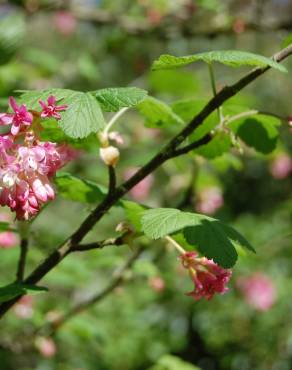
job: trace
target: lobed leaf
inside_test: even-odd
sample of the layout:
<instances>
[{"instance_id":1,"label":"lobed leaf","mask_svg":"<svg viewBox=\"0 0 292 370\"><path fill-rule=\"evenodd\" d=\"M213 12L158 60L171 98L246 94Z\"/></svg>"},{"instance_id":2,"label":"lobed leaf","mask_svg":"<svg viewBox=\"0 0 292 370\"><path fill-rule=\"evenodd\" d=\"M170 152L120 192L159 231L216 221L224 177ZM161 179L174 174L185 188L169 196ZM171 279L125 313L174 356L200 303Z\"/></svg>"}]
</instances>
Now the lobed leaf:
<instances>
[{"instance_id":1,"label":"lobed leaf","mask_svg":"<svg viewBox=\"0 0 292 370\"><path fill-rule=\"evenodd\" d=\"M146 125L149 127L160 127L168 125L172 125L177 124L182 125L184 122L167 104L159 100L152 97L147 97L144 101L140 103L137 107L139 111L146 119Z\"/></svg>"},{"instance_id":2,"label":"lobed leaf","mask_svg":"<svg viewBox=\"0 0 292 370\"><path fill-rule=\"evenodd\" d=\"M133 107L135 106L145 99L148 93L144 90L139 88L133 87L127 87L125 88L108 88L95 91L93 94L95 96L103 110L109 112L115 112L119 110L124 107Z\"/></svg>"},{"instance_id":3,"label":"lobed leaf","mask_svg":"<svg viewBox=\"0 0 292 370\"><path fill-rule=\"evenodd\" d=\"M171 55L161 55L158 60L154 61L152 68L153 70L170 69L185 66L198 61L202 61L208 63L219 62L219 63L234 67L237 67L249 65L250 66L265 67L269 66L282 72L287 72L286 68L272 59L256 54L248 52L235 50L223 50L219 51L215 51L205 52L197 54L186 56L178 57Z\"/></svg>"},{"instance_id":4,"label":"lobed leaf","mask_svg":"<svg viewBox=\"0 0 292 370\"><path fill-rule=\"evenodd\" d=\"M199 214L187 212L183 212L177 209L163 208L158 208L145 211L141 221L142 225L142 229L147 236L153 239L163 238L167 235L182 231L186 240L189 244L194 246L205 256L213 260L225 268L230 268L235 264L237 257L236 247L241 246L246 248L251 251L254 251L253 247L249 244L247 240L233 228L215 219Z\"/></svg>"},{"instance_id":5,"label":"lobed leaf","mask_svg":"<svg viewBox=\"0 0 292 370\"><path fill-rule=\"evenodd\" d=\"M64 198L69 200L76 201L83 203L88 203L90 204L99 202L103 199L107 192L106 188L91 181L81 179L70 174L65 172L58 172L54 180L57 187L58 193Z\"/></svg>"}]
</instances>

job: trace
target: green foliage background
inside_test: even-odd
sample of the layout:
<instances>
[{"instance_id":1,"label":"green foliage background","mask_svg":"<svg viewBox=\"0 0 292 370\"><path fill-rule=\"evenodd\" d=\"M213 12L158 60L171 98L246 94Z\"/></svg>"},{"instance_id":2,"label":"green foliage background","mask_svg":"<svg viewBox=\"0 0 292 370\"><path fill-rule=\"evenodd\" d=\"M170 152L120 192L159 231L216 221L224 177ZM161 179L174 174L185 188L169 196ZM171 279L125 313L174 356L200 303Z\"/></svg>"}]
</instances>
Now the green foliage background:
<instances>
[{"instance_id":1,"label":"green foliage background","mask_svg":"<svg viewBox=\"0 0 292 370\"><path fill-rule=\"evenodd\" d=\"M243 155L222 153L209 161L194 159L194 155L179 158L167 163L155 173L154 185L145 204L155 207L176 207L182 200L191 180L193 195L184 207L184 211L194 211L193 201L196 191L210 185L218 185L223 189L225 203L215 216L237 228L257 250L256 256L238 249L240 257L234 271L229 293L207 302L195 302L183 294L191 289L188 276L179 272L176 252L165 249L164 242L141 238L140 242L148 247L127 277L126 283L98 305L68 321L54 339L57 346L56 356L50 359L43 358L37 350L23 347L34 328L43 325L49 313L64 312L74 303L102 289L108 282L113 272L132 253L125 246L71 255L41 282L51 291L33 296L34 315L28 319L19 319L12 310L1 322L0 358L2 370L81 370L195 370L197 366L204 370L289 370L292 362L291 296L292 282L291 218L292 212L292 179L276 180L272 178L269 169L271 161L280 151L291 152L292 142L286 127L280 129L282 144L275 143L272 127L263 148L242 129L240 137L250 139L249 145L259 150L246 149ZM118 127L128 145L122 149L118 175L121 181L125 168L144 164L182 124L193 116L211 96L207 69L201 62L185 69L150 71L151 63L161 54L188 55L211 50L226 49L244 50L268 56L278 50L287 32L231 32L213 37L198 36L186 37L181 31L179 17L171 28L167 23L164 28L167 37L159 37L155 32L135 35L121 29L118 24L98 25L88 21L78 21L75 32L68 36L60 34L54 22L54 2L39 2L40 9L35 12L24 11L25 1L14 1L0 9L0 105L5 111L7 98L16 90L60 88L90 91L111 87L136 85L172 106L170 111L160 104L164 119L157 122L153 114L153 101L147 100L137 109L147 117L146 123L138 111L132 110L120 119ZM93 206L90 200L76 194L76 202L60 197L45 208L32 227L32 243L29 253L29 271L55 246L75 229ZM226 112L245 107L278 113L284 116L291 115L291 59L285 63L290 72L289 76L272 70L225 106ZM247 276L261 270L273 280L277 290L277 301L268 312L259 312L245 303L236 283L238 277ZM99 160L96 140L90 137L86 144L79 142L73 144L84 148L82 155L64 170L100 184L101 188L91 190L101 198L107 183L106 169ZM229 1L204 0L195 2L199 10L193 14L198 30L211 29L218 23L228 28L238 16L229 5ZM95 8L127 15L137 22L145 21L145 8L138 1L96 1ZM88 236L87 242L112 237L112 230L126 216L121 208L116 206ZM7 284L14 280L18 249L0 250L1 259L0 286ZM147 1L151 9L168 17L182 12L183 1ZM235 81L249 68L233 69L216 63L215 70L218 86ZM149 283L150 279L159 276L165 280L166 287L163 292L154 292ZM152 138L149 128L158 126L156 137ZM208 127L214 127L215 114L208 119ZM273 150L266 158L261 153ZM70 184L70 177L64 175L65 180Z\"/></svg>"}]
</instances>

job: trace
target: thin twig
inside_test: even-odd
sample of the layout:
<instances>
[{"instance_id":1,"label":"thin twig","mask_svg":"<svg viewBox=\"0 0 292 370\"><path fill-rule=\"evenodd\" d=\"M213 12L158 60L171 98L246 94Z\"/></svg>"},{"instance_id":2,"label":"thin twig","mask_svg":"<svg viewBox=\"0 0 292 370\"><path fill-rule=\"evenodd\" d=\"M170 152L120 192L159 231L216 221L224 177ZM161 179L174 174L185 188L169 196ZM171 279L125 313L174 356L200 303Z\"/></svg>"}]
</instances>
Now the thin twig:
<instances>
[{"instance_id":1,"label":"thin twig","mask_svg":"<svg viewBox=\"0 0 292 370\"><path fill-rule=\"evenodd\" d=\"M57 265L58 265L63 258L70 253L70 249L74 245L80 244L82 240L92 228L116 202L120 200L123 196L143 179L159 167L166 161L177 156L176 150L193 132L197 128L203 123L206 118L226 101L235 95L240 91L271 68L267 66L262 68L259 67L254 69L233 85L224 87L216 96L212 98L200 112L156 155L130 178L117 188L110 197L106 197L84 221L74 233L63 243L58 247L42 262L35 269L24 281L28 284L35 284ZM292 54L292 44L272 57L276 62L280 62ZM2 317L9 309L21 296L19 296L9 301L5 302L0 305L0 317Z\"/></svg>"},{"instance_id":2,"label":"thin twig","mask_svg":"<svg viewBox=\"0 0 292 370\"><path fill-rule=\"evenodd\" d=\"M124 239L125 235L129 233L124 233L123 235L116 238L113 238L97 242L88 243L86 244L82 244L76 245L71 247L70 251L73 252L81 252L96 249L102 249L109 246L120 246L124 244L125 244Z\"/></svg>"},{"instance_id":3,"label":"thin twig","mask_svg":"<svg viewBox=\"0 0 292 370\"><path fill-rule=\"evenodd\" d=\"M25 268L26 260L28 249L28 241L27 237L22 237L20 243L20 253L17 270L16 277L16 281L18 282L22 282L24 277Z\"/></svg>"},{"instance_id":4,"label":"thin twig","mask_svg":"<svg viewBox=\"0 0 292 370\"><path fill-rule=\"evenodd\" d=\"M54 334L66 322L73 317L99 302L109 295L114 289L122 284L124 280L125 273L134 263L138 258L144 249L144 247L136 248L132 254L124 264L124 265L114 272L112 278L106 287L96 294L89 298L79 303L74 306L65 314L49 324L49 331L48 329L50 335Z\"/></svg>"}]
</instances>

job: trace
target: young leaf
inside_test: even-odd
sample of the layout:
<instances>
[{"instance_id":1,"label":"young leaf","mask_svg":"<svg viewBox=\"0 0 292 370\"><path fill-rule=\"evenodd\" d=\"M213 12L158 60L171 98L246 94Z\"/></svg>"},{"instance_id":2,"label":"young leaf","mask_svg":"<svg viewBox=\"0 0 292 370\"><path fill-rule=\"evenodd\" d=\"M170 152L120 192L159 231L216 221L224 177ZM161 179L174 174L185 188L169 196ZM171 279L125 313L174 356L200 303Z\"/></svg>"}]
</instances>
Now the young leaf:
<instances>
[{"instance_id":1,"label":"young leaf","mask_svg":"<svg viewBox=\"0 0 292 370\"><path fill-rule=\"evenodd\" d=\"M274 117L262 115L257 115L256 117L235 121L230 124L230 127L235 134L240 137L243 142L257 151L262 153L267 154L271 152L276 148L277 140L279 135L278 126L280 126L281 122L280 120Z\"/></svg>"},{"instance_id":2,"label":"young leaf","mask_svg":"<svg viewBox=\"0 0 292 370\"><path fill-rule=\"evenodd\" d=\"M15 229L11 228L10 223L8 222L0 221L0 232L7 231L16 231Z\"/></svg>"},{"instance_id":3,"label":"young leaf","mask_svg":"<svg viewBox=\"0 0 292 370\"><path fill-rule=\"evenodd\" d=\"M237 259L237 253L235 247L239 245L248 249L254 251L253 247L235 230L215 219L199 214L187 212L182 212L176 209L160 208L145 211L142 220L142 229L147 236L153 239L157 239L177 232L183 230L185 238L188 243L197 247L200 252L208 258L212 259L223 267L228 268L233 266Z\"/></svg>"},{"instance_id":4,"label":"young leaf","mask_svg":"<svg viewBox=\"0 0 292 370\"><path fill-rule=\"evenodd\" d=\"M244 66L246 65L262 67L266 67L268 66L276 69L282 72L287 72L286 68L272 59L256 54L248 52L233 50L223 50L219 51L213 51L196 54L187 56L179 57L174 56L170 55L161 55L159 59L153 62L152 70L169 69L176 68L188 65L195 62L199 61L203 61L207 63L218 62L229 66L236 67Z\"/></svg>"},{"instance_id":5,"label":"young leaf","mask_svg":"<svg viewBox=\"0 0 292 370\"><path fill-rule=\"evenodd\" d=\"M119 110L124 107L133 107L145 99L147 95L147 91L134 87L127 87L125 88L108 88L95 91L93 94L96 98L104 111L111 112L115 112Z\"/></svg>"},{"instance_id":6,"label":"young leaf","mask_svg":"<svg viewBox=\"0 0 292 370\"><path fill-rule=\"evenodd\" d=\"M78 178L68 173L64 172L60 172L56 174L55 182L57 189L58 193L64 198L70 200L77 201L83 203L88 203L90 204L99 202L103 199L107 192L106 188L91 181Z\"/></svg>"},{"instance_id":7,"label":"young leaf","mask_svg":"<svg viewBox=\"0 0 292 370\"><path fill-rule=\"evenodd\" d=\"M141 219L144 213L144 212L147 208L144 206L135 202L127 200L122 200L121 202L121 206L122 206L125 212L127 220L134 226L137 232L139 232L142 230Z\"/></svg>"},{"instance_id":8,"label":"young leaf","mask_svg":"<svg viewBox=\"0 0 292 370\"><path fill-rule=\"evenodd\" d=\"M223 132L221 132L216 134L212 140L208 143L199 147L199 148L194 150L193 152L202 156L209 159L213 159L220 156L225 153L228 152L231 146L231 141L230 136Z\"/></svg>"},{"instance_id":9,"label":"young leaf","mask_svg":"<svg viewBox=\"0 0 292 370\"><path fill-rule=\"evenodd\" d=\"M61 89L47 89L49 90L37 91L26 91L20 98L20 102L26 104L29 109L40 110L40 106L38 102L40 100L46 101L50 95L54 95L61 104L69 105L65 112L61 112L61 117L59 124L66 135L72 138L82 138L86 137L93 132L95 133L104 128L105 124L104 118L100 107L96 99L89 93L85 93L71 90Z\"/></svg>"},{"instance_id":10,"label":"young leaf","mask_svg":"<svg viewBox=\"0 0 292 370\"><path fill-rule=\"evenodd\" d=\"M203 108L207 103L205 99L190 99L186 100L182 100L175 102L171 105L172 110L187 123L191 121ZM218 117L216 112L213 112L210 116L206 118L202 124L197 127L190 137L190 141L194 142L199 140L202 138L218 125Z\"/></svg>"},{"instance_id":11,"label":"young leaf","mask_svg":"<svg viewBox=\"0 0 292 370\"><path fill-rule=\"evenodd\" d=\"M149 369L147 370L201 370L200 368L188 362L186 362L182 360L178 357L171 355L164 355L158 360L157 364L156 364Z\"/></svg>"},{"instance_id":12,"label":"young leaf","mask_svg":"<svg viewBox=\"0 0 292 370\"><path fill-rule=\"evenodd\" d=\"M185 122L177 115L173 111L170 106L163 102L152 97L147 97L144 101L140 103L137 107L141 114L146 117L146 125L149 127L161 127L161 126L178 124L181 125Z\"/></svg>"},{"instance_id":13,"label":"young leaf","mask_svg":"<svg viewBox=\"0 0 292 370\"><path fill-rule=\"evenodd\" d=\"M283 41L281 45L282 48L286 48L287 47L291 44L292 44L292 33L290 33Z\"/></svg>"},{"instance_id":14,"label":"young leaf","mask_svg":"<svg viewBox=\"0 0 292 370\"><path fill-rule=\"evenodd\" d=\"M24 295L30 293L37 293L47 291L48 289L44 287L37 286L25 284L20 284L15 283L2 287L0 287L0 303L8 301L20 295Z\"/></svg>"}]
</instances>

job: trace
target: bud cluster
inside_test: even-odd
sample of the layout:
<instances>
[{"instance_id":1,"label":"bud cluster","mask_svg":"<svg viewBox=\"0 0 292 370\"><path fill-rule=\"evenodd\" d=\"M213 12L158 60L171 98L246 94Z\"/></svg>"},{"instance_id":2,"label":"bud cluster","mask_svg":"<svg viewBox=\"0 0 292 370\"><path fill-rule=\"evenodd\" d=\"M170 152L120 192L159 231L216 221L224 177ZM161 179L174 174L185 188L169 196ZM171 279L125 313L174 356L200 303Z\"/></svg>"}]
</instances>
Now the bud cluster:
<instances>
[{"instance_id":1,"label":"bud cluster","mask_svg":"<svg viewBox=\"0 0 292 370\"><path fill-rule=\"evenodd\" d=\"M66 144L58 144L46 141L40 141L38 134L41 130L40 119L50 118L61 119L60 112L66 110L67 106L63 105L56 105L56 97L50 96L46 103L40 100L41 112L29 112L25 104L19 106L12 96L9 100L13 113L0 113L0 126L9 125L9 131L5 134L0 135L0 206L7 206L16 213L16 218L26 220L37 214L42 204L50 200L54 199L55 193L50 180L61 167L74 157L74 152Z\"/></svg>"}]
</instances>

